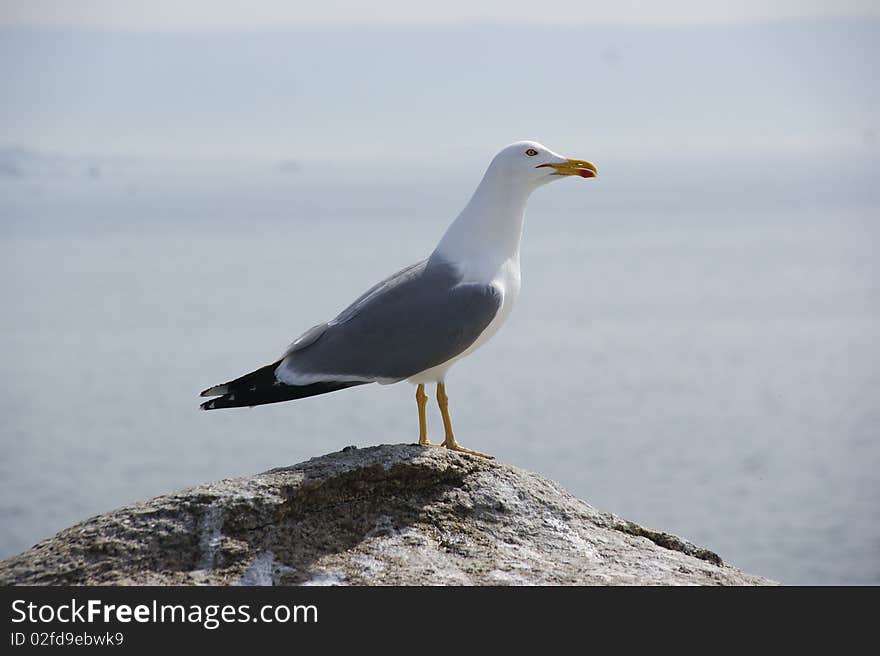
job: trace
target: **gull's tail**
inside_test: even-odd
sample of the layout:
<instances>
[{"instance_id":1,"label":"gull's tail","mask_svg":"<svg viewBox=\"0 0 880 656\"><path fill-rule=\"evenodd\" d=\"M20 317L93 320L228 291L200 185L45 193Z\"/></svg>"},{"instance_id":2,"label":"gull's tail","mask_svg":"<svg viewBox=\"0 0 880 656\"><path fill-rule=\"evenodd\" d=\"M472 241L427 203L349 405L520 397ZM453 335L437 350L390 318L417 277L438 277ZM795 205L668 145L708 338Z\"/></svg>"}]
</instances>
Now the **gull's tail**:
<instances>
[{"instance_id":1,"label":"gull's tail","mask_svg":"<svg viewBox=\"0 0 880 656\"><path fill-rule=\"evenodd\" d=\"M201 404L200 409L205 410L238 407L247 407L293 400L331 392L366 383L368 381L326 381L303 385L289 385L279 382L275 375L275 371L280 364L280 360L272 364L267 365L229 382L209 388L201 392L202 397L217 397Z\"/></svg>"}]
</instances>

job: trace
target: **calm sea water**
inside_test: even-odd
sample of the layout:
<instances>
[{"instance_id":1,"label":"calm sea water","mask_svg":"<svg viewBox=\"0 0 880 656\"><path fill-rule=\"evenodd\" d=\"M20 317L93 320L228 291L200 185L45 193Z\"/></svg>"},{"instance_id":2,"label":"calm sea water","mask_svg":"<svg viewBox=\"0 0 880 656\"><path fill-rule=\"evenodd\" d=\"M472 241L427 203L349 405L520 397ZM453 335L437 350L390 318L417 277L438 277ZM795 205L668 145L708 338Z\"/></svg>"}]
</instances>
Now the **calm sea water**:
<instances>
[{"instance_id":1,"label":"calm sea water","mask_svg":"<svg viewBox=\"0 0 880 656\"><path fill-rule=\"evenodd\" d=\"M523 253L523 291L510 321L491 343L452 370L448 383L453 417L462 443L551 478L595 506L702 543L743 569L789 583L880 583L880 346L880 224L870 204L791 206L770 203L722 210L674 205L648 211L640 205L604 207L569 187L538 192L529 211ZM0 556L9 556L80 519L130 502L209 480L255 473L356 444L412 442L418 434L413 389L408 385L364 387L295 403L229 412L198 413L197 391L272 360L305 328L332 316L377 279L427 255L469 190L456 185L457 196L427 186L395 201L381 194L361 205L341 186L313 192L224 191L222 183L183 195L174 190L129 186L111 194L6 181L0 250L4 308L0 328L4 392L0 397ZM442 429L433 407L430 426L436 438Z\"/></svg>"}]
</instances>

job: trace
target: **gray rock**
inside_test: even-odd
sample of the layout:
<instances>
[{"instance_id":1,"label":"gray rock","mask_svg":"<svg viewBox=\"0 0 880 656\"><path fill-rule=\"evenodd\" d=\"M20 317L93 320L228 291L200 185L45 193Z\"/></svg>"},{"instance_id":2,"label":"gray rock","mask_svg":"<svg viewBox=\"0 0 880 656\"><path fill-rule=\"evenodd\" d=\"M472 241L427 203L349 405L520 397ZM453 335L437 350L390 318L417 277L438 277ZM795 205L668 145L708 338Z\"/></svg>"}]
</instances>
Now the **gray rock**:
<instances>
[{"instance_id":1,"label":"gray rock","mask_svg":"<svg viewBox=\"0 0 880 656\"><path fill-rule=\"evenodd\" d=\"M745 585L773 583L724 564L717 555L676 536L646 528L591 507L540 476L475 457L408 444L359 449L352 447L291 467L277 469L255 476L210 483L135 504L84 521L0 564L0 584L125 584L357 585L656 584Z\"/></svg>"}]
</instances>

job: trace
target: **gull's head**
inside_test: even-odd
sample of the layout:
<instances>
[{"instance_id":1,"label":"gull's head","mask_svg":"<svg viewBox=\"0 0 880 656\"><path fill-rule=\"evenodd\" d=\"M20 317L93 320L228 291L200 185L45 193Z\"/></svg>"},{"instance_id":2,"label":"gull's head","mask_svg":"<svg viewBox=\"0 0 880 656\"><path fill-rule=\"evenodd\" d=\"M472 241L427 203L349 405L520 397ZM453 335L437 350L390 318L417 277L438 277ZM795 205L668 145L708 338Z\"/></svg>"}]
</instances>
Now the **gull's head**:
<instances>
[{"instance_id":1,"label":"gull's head","mask_svg":"<svg viewBox=\"0 0 880 656\"><path fill-rule=\"evenodd\" d=\"M534 141L520 141L507 146L496 155L489 168L490 172L509 182L535 188L544 184L569 176L576 176L584 178L592 178L598 176L597 168L589 161L567 158Z\"/></svg>"}]
</instances>

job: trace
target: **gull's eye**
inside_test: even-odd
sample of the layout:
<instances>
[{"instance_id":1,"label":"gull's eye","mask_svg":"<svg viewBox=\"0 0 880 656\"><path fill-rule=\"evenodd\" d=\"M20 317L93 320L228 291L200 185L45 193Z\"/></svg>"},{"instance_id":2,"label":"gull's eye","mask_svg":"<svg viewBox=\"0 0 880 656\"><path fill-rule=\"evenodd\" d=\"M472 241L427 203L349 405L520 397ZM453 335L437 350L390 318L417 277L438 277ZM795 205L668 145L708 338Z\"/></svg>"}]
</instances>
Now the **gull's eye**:
<instances>
[{"instance_id":1,"label":"gull's eye","mask_svg":"<svg viewBox=\"0 0 880 656\"><path fill-rule=\"evenodd\" d=\"M527 150L526 149L525 154L530 157L538 155L538 151L532 148L531 148Z\"/></svg>"}]
</instances>

